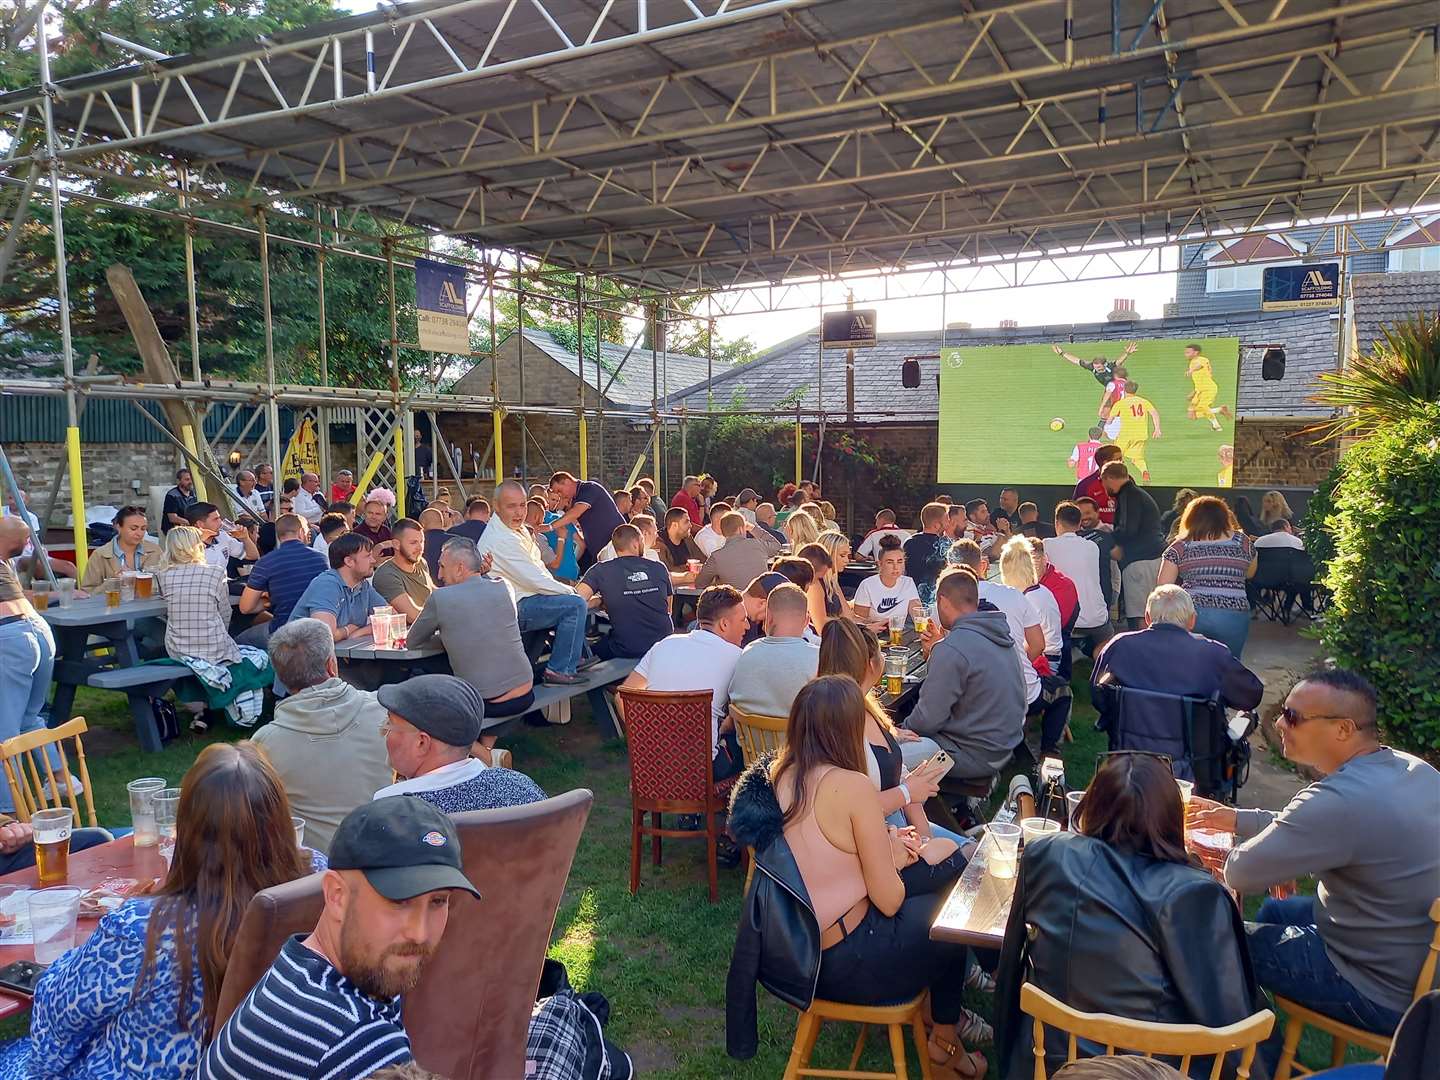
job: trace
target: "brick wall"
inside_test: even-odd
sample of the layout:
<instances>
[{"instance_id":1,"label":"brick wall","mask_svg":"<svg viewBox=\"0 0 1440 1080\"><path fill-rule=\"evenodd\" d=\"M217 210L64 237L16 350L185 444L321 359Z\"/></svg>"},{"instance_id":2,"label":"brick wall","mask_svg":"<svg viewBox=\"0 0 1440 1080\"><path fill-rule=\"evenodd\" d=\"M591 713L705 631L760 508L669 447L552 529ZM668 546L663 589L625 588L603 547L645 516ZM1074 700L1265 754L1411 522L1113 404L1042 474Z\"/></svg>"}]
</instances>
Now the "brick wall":
<instances>
[{"instance_id":1,"label":"brick wall","mask_svg":"<svg viewBox=\"0 0 1440 1080\"><path fill-rule=\"evenodd\" d=\"M1338 451L1334 440L1317 445L1313 437L1299 434L1308 422L1242 420L1236 426L1235 485L1241 488L1313 488L1325 478L1337 459Z\"/></svg>"},{"instance_id":2,"label":"brick wall","mask_svg":"<svg viewBox=\"0 0 1440 1080\"><path fill-rule=\"evenodd\" d=\"M174 473L180 463L178 452L162 443L101 443L82 446L82 465L86 504L91 505L107 504L118 507L130 503L146 504L150 485L172 485ZM5 450L18 482L27 494L37 515L43 508L57 464L66 457L63 443L8 443ZM50 518L52 526L63 525L68 519L71 509L68 475L60 487L57 513Z\"/></svg>"}]
</instances>

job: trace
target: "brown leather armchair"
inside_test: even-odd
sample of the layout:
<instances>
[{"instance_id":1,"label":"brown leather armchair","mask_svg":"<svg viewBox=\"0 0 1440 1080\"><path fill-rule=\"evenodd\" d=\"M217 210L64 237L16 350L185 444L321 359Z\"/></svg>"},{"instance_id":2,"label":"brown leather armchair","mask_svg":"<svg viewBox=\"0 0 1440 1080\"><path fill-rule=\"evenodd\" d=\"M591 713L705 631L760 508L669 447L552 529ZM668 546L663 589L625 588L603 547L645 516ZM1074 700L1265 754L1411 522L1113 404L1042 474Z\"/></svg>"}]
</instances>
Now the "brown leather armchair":
<instances>
[{"instance_id":1,"label":"brown leather armchair","mask_svg":"<svg viewBox=\"0 0 1440 1080\"><path fill-rule=\"evenodd\" d=\"M531 805L454 815L466 873L482 894L482 900L456 894L441 945L415 991L406 996L404 1015L417 1063L452 1080L523 1076L526 1035L555 916L593 800L592 791L579 789ZM269 967L287 936L312 930L323 906L319 874L262 891L253 899L242 922L221 989L216 1025L224 1023Z\"/></svg>"}]
</instances>

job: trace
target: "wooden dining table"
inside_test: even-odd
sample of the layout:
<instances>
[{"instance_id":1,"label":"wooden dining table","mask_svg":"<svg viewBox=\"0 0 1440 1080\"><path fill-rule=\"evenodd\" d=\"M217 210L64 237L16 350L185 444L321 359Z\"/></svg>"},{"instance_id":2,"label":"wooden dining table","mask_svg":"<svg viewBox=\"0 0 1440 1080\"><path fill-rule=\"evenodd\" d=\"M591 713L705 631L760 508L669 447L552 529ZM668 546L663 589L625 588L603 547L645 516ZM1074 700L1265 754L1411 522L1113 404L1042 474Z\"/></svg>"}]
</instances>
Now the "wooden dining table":
<instances>
[{"instance_id":1,"label":"wooden dining table","mask_svg":"<svg viewBox=\"0 0 1440 1080\"><path fill-rule=\"evenodd\" d=\"M142 882L163 876L166 868L155 845L135 849L131 835L70 854L66 884L90 890L108 879L119 878L135 879ZM0 988L0 1019L26 1011L32 1006L30 996ZM0 968L21 960L34 960L33 944L0 946ZM39 888L37 869L32 866L0 878L0 885L17 885L33 889ZM82 917L77 922L76 945L84 944L94 932L99 919Z\"/></svg>"}]
</instances>

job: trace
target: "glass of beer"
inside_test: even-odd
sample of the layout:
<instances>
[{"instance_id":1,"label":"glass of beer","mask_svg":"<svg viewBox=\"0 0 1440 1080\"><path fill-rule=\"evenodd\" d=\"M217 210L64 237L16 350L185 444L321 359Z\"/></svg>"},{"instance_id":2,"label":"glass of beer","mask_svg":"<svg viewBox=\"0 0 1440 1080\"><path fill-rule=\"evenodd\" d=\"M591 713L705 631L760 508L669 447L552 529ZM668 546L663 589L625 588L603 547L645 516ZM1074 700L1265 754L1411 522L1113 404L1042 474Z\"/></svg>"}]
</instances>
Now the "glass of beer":
<instances>
[{"instance_id":1,"label":"glass of beer","mask_svg":"<svg viewBox=\"0 0 1440 1080\"><path fill-rule=\"evenodd\" d=\"M904 614L903 608L899 617L892 616L889 623L889 644L896 647L903 645L904 623Z\"/></svg>"},{"instance_id":2,"label":"glass of beer","mask_svg":"<svg viewBox=\"0 0 1440 1080\"><path fill-rule=\"evenodd\" d=\"M131 781L127 786L129 797L133 828L133 842L135 847L154 846L157 842L158 836L155 816L154 797L168 785L166 779L155 777L146 777Z\"/></svg>"},{"instance_id":3,"label":"glass of beer","mask_svg":"<svg viewBox=\"0 0 1440 1080\"><path fill-rule=\"evenodd\" d=\"M180 788L164 788L154 793L153 808L158 840L158 851L165 863L168 872L175 848L179 804L181 793Z\"/></svg>"},{"instance_id":4,"label":"glass of beer","mask_svg":"<svg viewBox=\"0 0 1440 1080\"><path fill-rule=\"evenodd\" d=\"M922 614L914 618L914 627L917 634L923 636L929 634L930 621L929 616Z\"/></svg>"},{"instance_id":5,"label":"glass of beer","mask_svg":"<svg viewBox=\"0 0 1440 1080\"><path fill-rule=\"evenodd\" d=\"M905 658L903 654L887 653L885 657L884 666L887 692L892 696L897 696L902 693L905 670Z\"/></svg>"},{"instance_id":6,"label":"glass of beer","mask_svg":"<svg viewBox=\"0 0 1440 1080\"><path fill-rule=\"evenodd\" d=\"M108 609L119 608L122 598L122 586L119 577L107 579L104 584L105 604Z\"/></svg>"},{"instance_id":7,"label":"glass of beer","mask_svg":"<svg viewBox=\"0 0 1440 1080\"><path fill-rule=\"evenodd\" d=\"M152 574L146 573L137 573L135 576L135 595L137 599L148 599L152 597L153 593L153 584L154 578Z\"/></svg>"},{"instance_id":8,"label":"glass of beer","mask_svg":"<svg viewBox=\"0 0 1440 1080\"><path fill-rule=\"evenodd\" d=\"M32 815L33 838L36 851L36 861L38 880L41 886L62 884L68 879L68 857L73 826L73 811L69 808L44 809Z\"/></svg>"}]
</instances>

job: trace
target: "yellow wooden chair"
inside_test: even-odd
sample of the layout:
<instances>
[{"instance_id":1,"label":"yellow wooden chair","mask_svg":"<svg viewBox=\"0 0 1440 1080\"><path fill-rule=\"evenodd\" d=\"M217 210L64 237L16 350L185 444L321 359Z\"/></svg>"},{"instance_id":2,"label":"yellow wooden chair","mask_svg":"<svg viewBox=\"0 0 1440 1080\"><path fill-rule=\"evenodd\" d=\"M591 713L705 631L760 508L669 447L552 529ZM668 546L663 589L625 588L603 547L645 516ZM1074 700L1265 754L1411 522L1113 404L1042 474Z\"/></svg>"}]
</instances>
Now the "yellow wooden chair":
<instances>
[{"instance_id":1,"label":"yellow wooden chair","mask_svg":"<svg viewBox=\"0 0 1440 1080\"><path fill-rule=\"evenodd\" d=\"M801 1014L783 1080L798 1080L803 1077L824 1077L848 1080L909 1080L905 1052L905 1029L911 1029L918 1054L922 1080L931 1080L932 1076L923 1017L923 1006L926 995L922 994L908 1002L885 1006L865 1006L815 999L810 1008ZM822 1024L826 1020L861 1024L848 1070L809 1068L810 1058ZM892 1072L856 1071L870 1025L887 1027L892 1060Z\"/></svg>"},{"instance_id":2,"label":"yellow wooden chair","mask_svg":"<svg viewBox=\"0 0 1440 1080\"><path fill-rule=\"evenodd\" d=\"M1383 1035L1346 1024L1276 995L1274 1001L1277 1010L1287 1017L1287 1021L1282 1054L1277 1066L1274 1080L1288 1080L1292 1076L1314 1075L1314 1071L1299 1065L1294 1059L1305 1026L1311 1026L1330 1034L1332 1041L1331 1067L1337 1067L1344 1063L1349 1046L1354 1045L1375 1053L1383 1060L1390 1050L1394 1035ZM1412 995L1412 1002L1430 991L1433 985L1440 953L1440 897L1431 904L1429 916L1436 925Z\"/></svg>"},{"instance_id":3,"label":"yellow wooden chair","mask_svg":"<svg viewBox=\"0 0 1440 1080\"><path fill-rule=\"evenodd\" d=\"M784 717L774 717L746 713L732 706L731 712L735 725L737 738L742 750L744 761L747 767L764 754L782 749L785 745L788 719Z\"/></svg>"},{"instance_id":4,"label":"yellow wooden chair","mask_svg":"<svg viewBox=\"0 0 1440 1080\"><path fill-rule=\"evenodd\" d=\"M1266 1009L1233 1024L1213 1029L1191 1024L1169 1024L1132 1020L1108 1014L1083 1013L1072 1008L1029 983L1021 986L1020 1008L1038 1022L1034 1026L1034 1080L1047 1080L1045 1061L1045 1025L1049 1025L1068 1034L1067 1063L1078 1059L1077 1041L1081 1039L1103 1045L1108 1055L1121 1050L1139 1053L1149 1058L1161 1055L1179 1059L1178 1070L1187 1075L1193 1058L1213 1057L1210 1080L1220 1080L1225 1062L1225 1053L1242 1051L1237 1080L1248 1080L1258 1044L1270 1034L1276 1016Z\"/></svg>"},{"instance_id":5,"label":"yellow wooden chair","mask_svg":"<svg viewBox=\"0 0 1440 1080\"><path fill-rule=\"evenodd\" d=\"M97 826L90 778L80 735L89 730L84 717L76 717L59 726L26 732L0 743L0 760L13 802L17 820L28 823L36 811L68 804L74 815L76 825ZM83 798L86 812L83 820L72 781L72 774L64 743L72 738L76 762L75 772L83 788ZM55 746L60 762L59 776L53 768L46 748Z\"/></svg>"}]
</instances>

